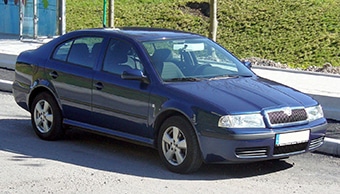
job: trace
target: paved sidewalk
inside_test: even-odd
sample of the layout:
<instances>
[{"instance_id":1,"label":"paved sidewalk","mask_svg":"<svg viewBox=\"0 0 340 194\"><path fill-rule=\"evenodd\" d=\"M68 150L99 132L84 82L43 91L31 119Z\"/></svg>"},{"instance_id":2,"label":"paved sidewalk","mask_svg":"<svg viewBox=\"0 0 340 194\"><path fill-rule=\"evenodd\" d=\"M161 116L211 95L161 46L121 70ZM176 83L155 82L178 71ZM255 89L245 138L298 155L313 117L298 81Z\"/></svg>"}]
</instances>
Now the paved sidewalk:
<instances>
[{"instance_id":1,"label":"paved sidewalk","mask_svg":"<svg viewBox=\"0 0 340 194\"><path fill-rule=\"evenodd\" d=\"M323 74L319 73L304 72L292 70L285 70L273 68L255 67L253 69L259 76L270 79L297 89L312 96L320 102L324 109L326 118L330 118L324 145L317 151L336 156L340 156L340 76L338 75ZM37 48L51 39L31 40L20 41L15 37L0 34L0 90L3 91L11 92L11 86L14 79L14 68L17 55L23 51Z\"/></svg>"},{"instance_id":2,"label":"paved sidewalk","mask_svg":"<svg viewBox=\"0 0 340 194\"><path fill-rule=\"evenodd\" d=\"M326 118L338 120L340 121L340 75L322 73L301 71L288 69L284 69L263 67L254 67L253 70L256 74L260 76L280 83L291 87L308 94L314 98L319 101L322 106L325 113Z\"/></svg>"},{"instance_id":3,"label":"paved sidewalk","mask_svg":"<svg viewBox=\"0 0 340 194\"><path fill-rule=\"evenodd\" d=\"M0 65L0 91L2 91L11 92L12 88L12 83L14 79L14 72L13 70L3 69L1 67L1 63Z\"/></svg>"}]
</instances>

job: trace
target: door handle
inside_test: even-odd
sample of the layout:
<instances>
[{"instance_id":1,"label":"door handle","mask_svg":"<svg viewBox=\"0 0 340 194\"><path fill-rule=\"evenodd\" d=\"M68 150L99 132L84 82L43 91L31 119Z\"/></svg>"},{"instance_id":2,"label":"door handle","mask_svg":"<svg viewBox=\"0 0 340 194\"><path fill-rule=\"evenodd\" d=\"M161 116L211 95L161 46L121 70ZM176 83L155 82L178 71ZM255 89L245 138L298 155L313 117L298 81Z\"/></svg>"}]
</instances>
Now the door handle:
<instances>
[{"instance_id":1,"label":"door handle","mask_svg":"<svg viewBox=\"0 0 340 194\"><path fill-rule=\"evenodd\" d=\"M58 73L55 71L53 71L48 74L54 79L56 79L58 77Z\"/></svg>"},{"instance_id":2,"label":"door handle","mask_svg":"<svg viewBox=\"0 0 340 194\"><path fill-rule=\"evenodd\" d=\"M94 84L94 86L97 90L101 90L104 86L103 85L101 82L98 82Z\"/></svg>"}]
</instances>

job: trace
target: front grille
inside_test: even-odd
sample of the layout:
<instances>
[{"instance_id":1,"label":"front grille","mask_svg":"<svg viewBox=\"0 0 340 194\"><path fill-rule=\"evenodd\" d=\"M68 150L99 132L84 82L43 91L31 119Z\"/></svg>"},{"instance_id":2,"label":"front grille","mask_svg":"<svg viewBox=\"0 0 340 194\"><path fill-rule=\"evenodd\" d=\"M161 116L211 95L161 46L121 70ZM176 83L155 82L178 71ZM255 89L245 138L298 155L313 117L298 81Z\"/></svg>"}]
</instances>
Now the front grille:
<instances>
[{"instance_id":1,"label":"front grille","mask_svg":"<svg viewBox=\"0 0 340 194\"><path fill-rule=\"evenodd\" d=\"M304 143L296 144L292 145L280 146L275 146L274 149L274 153L272 154L277 155L291 153L305 151L308 144L308 142Z\"/></svg>"},{"instance_id":2,"label":"front grille","mask_svg":"<svg viewBox=\"0 0 340 194\"><path fill-rule=\"evenodd\" d=\"M267 118L269 123L272 127L275 126L281 126L290 125L307 121L308 118L305 109L301 108L295 109L286 108L282 108L282 109L271 110L266 112Z\"/></svg>"},{"instance_id":3,"label":"front grille","mask_svg":"<svg viewBox=\"0 0 340 194\"><path fill-rule=\"evenodd\" d=\"M309 150L312 150L316 148L321 146L322 145L324 141L324 137L322 137L315 139L311 140L309 147Z\"/></svg>"},{"instance_id":4,"label":"front grille","mask_svg":"<svg viewBox=\"0 0 340 194\"><path fill-rule=\"evenodd\" d=\"M235 151L237 157L242 158L252 158L267 157L268 153L268 147L256 147L254 148L237 148Z\"/></svg>"}]
</instances>

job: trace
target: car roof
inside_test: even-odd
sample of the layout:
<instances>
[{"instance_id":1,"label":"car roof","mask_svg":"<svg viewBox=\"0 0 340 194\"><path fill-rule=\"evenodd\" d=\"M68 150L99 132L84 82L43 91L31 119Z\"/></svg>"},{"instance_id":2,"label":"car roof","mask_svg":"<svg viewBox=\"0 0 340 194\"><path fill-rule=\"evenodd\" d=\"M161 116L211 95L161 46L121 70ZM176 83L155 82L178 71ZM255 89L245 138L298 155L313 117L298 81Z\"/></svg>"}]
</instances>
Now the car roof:
<instances>
[{"instance_id":1,"label":"car roof","mask_svg":"<svg viewBox=\"0 0 340 194\"><path fill-rule=\"evenodd\" d=\"M151 41L163 40L170 39L168 40L181 39L187 39L202 38L206 38L200 35L188 32L174 30L161 28L136 27L124 27L122 28L97 28L83 29L70 32L56 38L52 40L46 44L44 44L34 51L37 52L41 52L41 56L47 51L52 52L53 49L62 42L71 39L75 38L75 37L92 35L96 36L117 37L124 37L138 42Z\"/></svg>"},{"instance_id":2,"label":"car roof","mask_svg":"<svg viewBox=\"0 0 340 194\"><path fill-rule=\"evenodd\" d=\"M161 40L168 39L189 38L202 38L203 36L197 34L181 31L167 29L159 28L136 27L135 27L125 27L121 28L97 28L87 29L75 31L75 33L80 32L96 33L104 35L109 35L118 34L132 38L139 41Z\"/></svg>"}]
</instances>

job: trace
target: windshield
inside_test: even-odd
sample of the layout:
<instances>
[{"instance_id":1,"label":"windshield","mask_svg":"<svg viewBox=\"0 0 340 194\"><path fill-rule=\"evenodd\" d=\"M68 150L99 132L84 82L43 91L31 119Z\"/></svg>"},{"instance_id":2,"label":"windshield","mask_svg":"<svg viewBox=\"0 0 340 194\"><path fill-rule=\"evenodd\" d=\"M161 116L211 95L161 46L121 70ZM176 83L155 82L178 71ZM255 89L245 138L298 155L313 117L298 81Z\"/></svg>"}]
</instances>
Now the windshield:
<instances>
[{"instance_id":1,"label":"windshield","mask_svg":"<svg viewBox=\"0 0 340 194\"><path fill-rule=\"evenodd\" d=\"M152 61L154 67L163 81L195 81L205 79L219 79L231 77L247 76L253 76L253 74L250 70L231 54L223 48L209 39L205 38L198 39L187 39L171 40L149 41L143 43Z\"/></svg>"}]
</instances>

